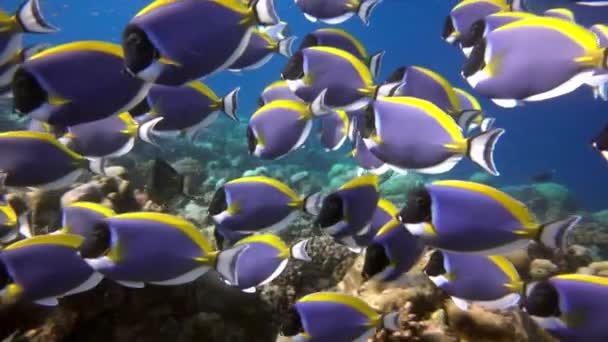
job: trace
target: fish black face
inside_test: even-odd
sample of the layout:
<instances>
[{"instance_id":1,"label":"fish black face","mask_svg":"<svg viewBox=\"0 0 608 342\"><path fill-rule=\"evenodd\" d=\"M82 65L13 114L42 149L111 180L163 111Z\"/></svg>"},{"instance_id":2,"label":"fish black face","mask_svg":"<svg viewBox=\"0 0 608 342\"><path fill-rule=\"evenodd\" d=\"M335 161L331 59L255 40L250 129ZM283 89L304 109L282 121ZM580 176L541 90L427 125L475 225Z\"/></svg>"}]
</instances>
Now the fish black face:
<instances>
[{"instance_id":1,"label":"fish black face","mask_svg":"<svg viewBox=\"0 0 608 342\"><path fill-rule=\"evenodd\" d=\"M108 225L104 222L97 222L88 236L85 237L85 239L79 249L80 254L84 258L95 258L100 257L106 254L109 250L111 246L111 233Z\"/></svg>"},{"instance_id":2,"label":"fish black face","mask_svg":"<svg viewBox=\"0 0 608 342\"><path fill-rule=\"evenodd\" d=\"M7 286L13 282L13 280L8 271L4 263L0 261L0 290L4 289Z\"/></svg>"},{"instance_id":3,"label":"fish black face","mask_svg":"<svg viewBox=\"0 0 608 342\"><path fill-rule=\"evenodd\" d=\"M210 203L208 208L209 214L211 216L219 214L227 209L226 196L224 187L222 185L215 193Z\"/></svg>"},{"instance_id":4,"label":"fish black face","mask_svg":"<svg viewBox=\"0 0 608 342\"><path fill-rule=\"evenodd\" d=\"M433 277L441 275L446 273L444 266L444 262L443 253L438 250L433 252L427 264L424 269L424 273L428 275Z\"/></svg>"},{"instance_id":5,"label":"fish black face","mask_svg":"<svg viewBox=\"0 0 608 342\"><path fill-rule=\"evenodd\" d=\"M304 38L298 50L301 50L309 47L318 46L319 44L317 37L312 34L307 34Z\"/></svg>"},{"instance_id":6,"label":"fish black face","mask_svg":"<svg viewBox=\"0 0 608 342\"><path fill-rule=\"evenodd\" d=\"M47 93L32 74L20 67L14 74L11 86L13 95L14 109L19 113L26 114L31 112L42 106L47 100Z\"/></svg>"},{"instance_id":7,"label":"fish black face","mask_svg":"<svg viewBox=\"0 0 608 342\"><path fill-rule=\"evenodd\" d=\"M472 25L467 33L460 38L460 43L462 47L473 47L482 40L485 31L486 25L484 19L477 21Z\"/></svg>"},{"instance_id":8,"label":"fish black face","mask_svg":"<svg viewBox=\"0 0 608 342\"><path fill-rule=\"evenodd\" d=\"M362 277L366 280L381 272L390 264L390 260L386 254L384 247L380 244L374 243L366 248L365 258L362 273Z\"/></svg>"},{"instance_id":9,"label":"fish black face","mask_svg":"<svg viewBox=\"0 0 608 342\"><path fill-rule=\"evenodd\" d=\"M405 206L399 213L398 219L403 223L412 223L429 222L431 219L431 198L426 188L423 186L415 190L409 195Z\"/></svg>"},{"instance_id":10,"label":"fish black face","mask_svg":"<svg viewBox=\"0 0 608 342\"><path fill-rule=\"evenodd\" d=\"M283 70L281 76L283 80L296 80L301 78L304 76L303 61L304 63L303 55L302 51L298 51L290 58L287 64Z\"/></svg>"},{"instance_id":11,"label":"fish black face","mask_svg":"<svg viewBox=\"0 0 608 342\"><path fill-rule=\"evenodd\" d=\"M560 316L559 303L559 295L554 286L547 281L543 281L536 284L530 293L526 297L524 301L524 307L529 314L534 316L543 317Z\"/></svg>"},{"instance_id":12,"label":"fish black face","mask_svg":"<svg viewBox=\"0 0 608 342\"><path fill-rule=\"evenodd\" d=\"M481 40L473 49L468 59L464 64L461 71L462 74L465 78L473 75L477 72L481 70L486 66L484 60L486 45L485 40Z\"/></svg>"},{"instance_id":13,"label":"fish black face","mask_svg":"<svg viewBox=\"0 0 608 342\"><path fill-rule=\"evenodd\" d=\"M371 105L366 108L364 113L362 117L363 123L361 128L360 129L361 136L365 138L369 138L375 131L376 130L375 125L375 115L373 107Z\"/></svg>"},{"instance_id":14,"label":"fish black face","mask_svg":"<svg viewBox=\"0 0 608 342\"><path fill-rule=\"evenodd\" d=\"M301 319L296 309L292 306L284 316L280 327L280 331L283 336L293 336L298 334L304 332L304 329L302 324Z\"/></svg>"},{"instance_id":15,"label":"fish black face","mask_svg":"<svg viewBox=\"0 0 608 342\"><path fill-rule=\"evenodd\" d=\"M248 148L249 154L253 154L255 151L257 144L257 139L251 127L248 127L247 130L247 134L246 132L247 138Z\"/></svg>"},{"instance_id":16,"label":"fish black face","mask_svg":"<svg viewBox=\"0 0 608 342\"><path fill-rule=\"evenodd\" d=\"M397 69L385 80L384 84L385 83L394 83L403 82L403 79L407 71L407 67L401 67Z\"/></svg>"},{"instance_id":17,"label":"fish black face","mask_svg":"<svg viewBox=\"0 0 608 342\"><path fill-rule=\"evenodd\" d=\"M259 98L258 96L258 100L257 103L258 107L262 107L266 104L265 103L264 99L260 96Z\"/></svg>"},{"instance_id":18,"label":"fish black face","mask_svg":"<svg viewBox=\"0 0 608 342\"><path fill-rule=\"evenodd\" d=\"M172 199L180 194L184 188L184 177L177 172L172 166L162 159L157 158L154 161L152 168L148 177L148 182L146 185L146 191L150 198L156 203L163 204L168 202Z\"/></svg>"},{"instance_id":19,"label":"fish black face","mask_svg":"<svg viewBox=\"0 0 608 342\"><path fill-rule=\"evenodd\" d=\"M455 30L451 16L447 15L449 16L446 16L442 33L442 38L446 41Z\"/></svg>"},{"instance_id":20,"label":"fish black face","mask_svg":"<svg viewBox=\"0 0 608 342\"><path fill-rule=\"evenodd\" d=\"M149 39L144 31L134 25L130 25L124 30L122 45L124 53L126 69L130 72L135 75L149 67L160 55L158 51Z\"/></svg>"},{"instance_id":21,"label":"fish black face","mask_svg":"<svg viewBox=\"0 0 608 342\"><path fill-rule=\"evenodd\" d=\"M323 228L332 226L339 222L343 219L343 205L341 197L336 194L330 194L323 199L322 207L316 220L315 219L316 224Z\"/></svg>"}]
</instances>

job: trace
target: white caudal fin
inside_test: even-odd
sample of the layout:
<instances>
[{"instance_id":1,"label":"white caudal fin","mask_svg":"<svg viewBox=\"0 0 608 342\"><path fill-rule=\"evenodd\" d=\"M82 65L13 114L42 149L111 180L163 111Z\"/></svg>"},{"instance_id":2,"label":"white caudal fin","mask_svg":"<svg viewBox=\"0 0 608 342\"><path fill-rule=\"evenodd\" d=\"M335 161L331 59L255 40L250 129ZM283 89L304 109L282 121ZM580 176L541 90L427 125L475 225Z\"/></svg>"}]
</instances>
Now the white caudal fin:
<instances>
[{"instance_id":1,"label":"white caudal fin","mask_svg":"<svg viewBox=\"0 0 608 342\"><path fill-rule=\"evenodd\" d=\"M278 46L278 52L282 55L288 58L292 56L293 54L293 45L297 37L293 36L285 38L279 41Z\"/></svg>"},{"instance_id":2,"label":"white caudal fin","mask_svg":"<svg viewBox=\"0 0 608 342\"><path fill-rule=\"evenodd\" d=\"M576 225L580 221L581 217L576 215L574 215L561 220L550 222L545 224L540 228L537 240L544 245L551 248L558 248L564 251L568 248L568 236L570 232Z\"/></svg>"},{"instance_id":3,"label":"white caudal fin","mask_svg":"<svg viewBox=\"0 0 608 342\"><path fill-rule=\"evenodd\" d=\"M154 128L164 117L158 117L144 123L139 126L138 133L139 138L145 142L155 146L160 147L154 140L154 131L153 133Z\"/></svg>"},{"instance_id":4,"label":"white caudal fin","mask_svg":"<svg viewBox=\"0 0 608 342\"><path fill-rule=\"evenodd\" d=\"M237 87L230 92L225 96L223 97L222 102L222 111L231 119L238 122L239 120L237 112L238 106L238 98L240 90L240 87Z\"/></svg>"},{"instance_id":5,"label":"white caudal fin","mask_svg":"<svg viewBox=\"0 0 608 342\"><path fill-rule=\"evenodd\" d=\"M489 131L481 133L468 139L468 144L467 155L470 159L492 175L496 176L500 175L495 165L493 155L495 144L505 131L504 129L494 129Z\"/></svg>"},{"instance_id":6,"label":"white caudal fin","mask_svg":"<svg viewBox=\"0 0 608 342\"><path fill-rule=\"evenodd\" d=\"M495 121L495 118L487 117L481 120L483 121L481 122L480 127L481 132L485 132L492 128Z\"/></svg>"},{"instance_id":7,"label":"white caudal fin","mask_svg":"<svg viewBox=\"0 0 608 342\"><path fill-rule=\"evenodd\" d=\"M25 212L19 216L18 221L19 229L19 233L23 236L27 238L29 238L33 236L33 232L30 220L30 214L29 212Z\"/></svg>"},{"instance_id":8,"label":"white caudal fin","mask_svg":"<svg viewBox=\"0 0 608 342\"><path fill-rule=\"evenodd\" d=\"M307 251L307 247L310 240L311 239L307 239L300 241L295 244L291 247L291 255L294 259L308 262L312 261L312 259L309 255Z\"/></svg>"},{"instance_id":9,"label":"white caudal fin","mask_svg":"<svg viewBox=\"0 0 608 342\"><path fill-rule=\"evenodd\" d=\"M309 107L311 112L314 116L321 116L329 114L333 112L331 108L328 107L325 103L325 99L328 89L323 89L319 94L313 101L310 105Z\"/></svg>"},{"instance_id":10,"label":"white caudal fin","mask_svg":"<svg viewBox=\"0 0 608 342\"><path fill-rule=\"evenodd\" d=\"M90 171L96 174L101 175L105 175L105 168L107 163L107 159L102 157L103 158L93 158L89 160L89 167Z\"/></svg>"},{"instance_id":11,"label":"white caudal fin","mask_svg":"<svg viewBox=\"0 0 608 342\"><path fill-rule=\"evenodd\" d=\"M304 209L305 212L311 215L315 216L319 214L321 209L324 197L325 197L323 193L319 192L310 195L305 198Z\"/></svg>"},{"instance_id":12,"label":"white caudal fin","mask_svg":"<svg viewBox=\"0 0 608 342\"><path fill-rule=\"evenodd\" d=\"M259 24L264 25L274 25L279 24L280 20L275 9L274 0L255 0L253 4L257 18Z\"/></svg>"},{"instance_id":13,"label":"white caudal fin","mask_svg":"<svg viewBox=\"0 0 608 342\"><path fill-rule=\"evenodd\" d=\"M383 316L383 327L388 330L395 331L399 331L400 329L399 316L400 316L399 312L393 312L387 314Z\"/></svg>"},{"instance_id":14,"label":"white caudal fin","mask_svg":"<svg viewBox=\"0 0 608 342\"><path fill-rule=\"evenodd\" d=\"M288 24L285 22L281 22L277 24L270 26L263 27L259 30L266 34L275 40L280 40L285 39L288 33L287 32L287 28Z\"/></svg>"},{"instance_id":15,"label":"white caudal fin","mask_svg":"<svg viewBox=\"0 0 608 342\"><path fill-rule=\"evenodd\" d=\"M371 74L374 79L376 78L379 73L380 72L384 56L385 56L385 51L379 51L369 57L369 61L368 66Z\"/></svg>"},{"instance_id":16,"label":"white caudal fin","mask_svg":"<svg viewBox=\"0 0 608 342\"><path fill-rule=\"evenodd\" d=\"M45 298L34 301L34 303L45 306L57 306L59 303L56 297L50 297L49 298Z\"/></svg>"},{"instance_id":17,"label":"white caudal fin","mask_svg":"<svg viewBox=\"0 0 608 342\"><path fill-rule=\"evenodd\" d=\"M469 132L473 129L474 125L473 123L474 119L480 115L481 115L481 112L477 110L463 110L458 117L457 122L458 126L460 127L463 132Z\"/></svg>"},{"instance_id":18,"label":"white caudal fin","mask_svg":"<svg viewBox=\"0 0 608 342\"><path fill-rule=\"evenodd\" d=\"M53 26L46 21L43 16L40 9L39 0L28 0L21 5L18 10L16 16L19 24L21 28L24 32L35 33L51 33L59 31L59 29Z\"/></svg>"},{"instance_id":19,"label":"white caudal fin","mask_svg":"<svg viewBox=\"0 0 608 342\"><path fill-rule=\"evenodd\" d=\"M357 14L365 25L369 25L369 19L372 13L375 8L382 0L362 0L357 10Z\"/></svg>"},{"instance_id":20,"label":"white caudal fin","mask_svg":"<svg viewBox=\"0 0 608 342\"><path fill-rule=\"evenodd\" d=\"M457 297L453 297L453 295L451 298L453 302L460 310L467 311L469 310L471 306L471 302L468 301Z\"/></svg>"},{"instance_id":21,"label":"white caudal fin","mask_svg":"<svg viewBox=\"0 0 608 342\"><path fill-rule=\"evenodd\" d=\"M245 293L249 293L251 294L256 293L256 289L255 287L251 287L249 288L241 289L241 291Z\"/></svg>"}]
</instances>

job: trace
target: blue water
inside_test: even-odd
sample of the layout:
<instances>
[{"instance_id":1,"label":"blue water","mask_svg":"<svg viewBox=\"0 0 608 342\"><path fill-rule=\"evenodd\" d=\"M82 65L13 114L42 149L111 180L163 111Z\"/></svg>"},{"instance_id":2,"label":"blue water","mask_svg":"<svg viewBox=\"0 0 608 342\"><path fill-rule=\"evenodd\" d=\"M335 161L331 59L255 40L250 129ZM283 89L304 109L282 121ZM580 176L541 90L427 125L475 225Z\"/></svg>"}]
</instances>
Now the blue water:
<instances>
[{"instance_id":1,"label":"blue water","mask_svg":"<svg viewBox=\"0 0 608 342\"><path fill-rule=\"evenodd\" d=\"M529 182L529 177L537 172L552 169L556 172L555 181L569 187L580 203L588 209L596 210L608 207L608 164L591 147L589 142L608 121L608 103L593 100L590 89L583 88L570 95L541 103L535 103L514 109L501 109L485 99L480 99L484 109L489 115L497 118L497 126L505 128L507 132L499 142L495 154L497 165L501 173L501 184L520 184ZM458 74L463 60L461 53L441 40L440 35L445 17L456 1L432 0L385 0L372 15L370 27L365 27L356 17L341 26L360 38L369 51L387 50L381 78L385 77L398 66L415 64L428 67L444 75L454 86L467 87ZM55 44L78 40L106 40L118 43L123 28L131 17L150 1L138 0L41 0L42 9L48 20L62 29L57 35L27 36L27 43L44 42ZM276 55L272 61L261 69L241 74L223 73L205 81L220 95L237 86L242 86L241 114L244 118L254 112L259 92L268 84L277 79L286 60ZM288 22L290 32L300 37L322 25L308 22L290 0L275 0L281 19ZM470 163L462 162L449 176L456 178L466 178L476 170ZM581 17L587 25L607 16L587 8ZM530 1L530 6L536 10L548 8L554 3L564 4L568 1ZM2 7L10 11L18 6L20 0L2 0ZM310 161L310 168L314 168L314 161Z\"/></svg>"}]
</instances>

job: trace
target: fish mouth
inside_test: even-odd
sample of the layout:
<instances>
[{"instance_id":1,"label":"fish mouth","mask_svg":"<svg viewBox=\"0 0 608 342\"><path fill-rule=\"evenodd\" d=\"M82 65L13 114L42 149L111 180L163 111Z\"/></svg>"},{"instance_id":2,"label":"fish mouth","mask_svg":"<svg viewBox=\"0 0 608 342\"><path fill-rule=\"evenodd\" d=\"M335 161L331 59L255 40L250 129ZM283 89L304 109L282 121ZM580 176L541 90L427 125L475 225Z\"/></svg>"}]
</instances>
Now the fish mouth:
<instances>
[{"instance_id":1,"label":"fish mouth","mask_svg":"<svg viewBox=\"0 0 608 342\"><path fill-rule=\"evenodd\" d=\"M296 80L301 79L304 75L304 59L302 51L298 51L290 58L287 64L283 70L282 69L281 78L284 80Z\"/></svg>"},{"instance_id":2,"label":"fish mouth","mask_svg":"<svg viewBox=\"0 0 608 342\"><path fill-rule=\"evenodd\" d=\"M30 113L43 106L48 100L48 94L40 84L34 75L21 66L18 68L13 77L11 88L13 95L14 110L18 113L24 115Z\"/></svg>"},{"instance_id":3,"label":"fish mouth","mask_svg":"<svg viewBox=\"0 0 608 342\"><path fill-rule=\"evenodd\" d=\"M460 43L462 48L466 48L473 47L479 43L483 38L486 27L486 22L482 19L473 23L467 33L460 38Z\"/></svg>"},{"instance_id":4,"label":"fish mouth","mask_svg":"<svg viewBox=\"0 0 608 342\"><path fill-rule=\"evenodd\" d=\"M145 70L160 58L160 52L149 39L145 31L134 25L129 25L123 33L122 46L124 54L125 68L131 75L136 75Z\"/></svg>"},{"instance_id":5,"label":"fish mouth","mask_svg":"<svg viewBox=\"0 0 608 342\"><path fill-rule=\"evenodd\" d=\"M377 243L373 243L366 248L364 264L361 274L365 281L369 279L385 270L390 264L390 261L383 246Z\"/></svg>"},{"instance_id":6,"label":"fish mouth","mask_svg":"<svg viewBox=\"0 0 608 342\"><path fill-rule=\"evenodd\" d=\"M109 253L112 241L111 231L109 225L105 222L97 222L94 226L89 234L85 238L79 249L81 256L86 259L93 259L105 256Z\"/></svg>"},{"instance_id":7,"label":"fish mouth","mask_svg":"<svg viewBox=\"0 0 608 342\"><path fill-rule=\"evenodd\" d=\"M342 220L344 216L343 209L343 203L342 198L338 195L334 193L327 196L323 199L322 207L316 219L314 223L322 228L330 227L338 223Z\"/></svg>"}]
</instances>

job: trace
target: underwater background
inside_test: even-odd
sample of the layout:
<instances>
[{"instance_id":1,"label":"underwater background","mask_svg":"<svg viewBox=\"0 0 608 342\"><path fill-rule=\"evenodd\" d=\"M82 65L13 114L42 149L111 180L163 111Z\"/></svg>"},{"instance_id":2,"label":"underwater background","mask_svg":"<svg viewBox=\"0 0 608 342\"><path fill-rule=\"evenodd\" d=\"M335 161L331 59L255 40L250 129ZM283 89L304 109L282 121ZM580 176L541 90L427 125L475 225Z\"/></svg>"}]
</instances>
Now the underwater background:
<instances>
[{"instance_id":1,"label":"underwater background","mask_svg":"<svg viewBox=\"0 0 608 342\"><path fill-rule=\"evenodd\" d=\"M479 99L486 113L497 118L497 126L505 128L506 134L496 148L496 161L502 176L495 180L500 186L529 183L530 177L540 172L554 170L554 180L568 188L580 205L592 211L608 207L608 164L591 148L590 141L607 122L605 114L607 103L592 100L589 88L583 87L574 93L551 100L529 104L515 109L502 109L481 96ZM387 50L379 79L383 79L401 65L419 65L431 68L449 80L454 86L468 88L459 73L464 58L461 53L444 42L440 37L446 15L458 1L424 0L385 0L374 12L370 27L365 27L359 20L350 20L340 25L359 39L370 52ZM131 17L149 1L92 0L72 1L42 0L41 5L49 20L61 28L61 33L53 35L28 35L25 44L42 42L56 44L77 40L97 39L119 43L122 30ZM258 69L235 74L224 72L209 78L204 82L221 95L238 86L242 87L239 104L239 113L243 119L240 128L244 130L248 117L256 110L259 94L267 85L276 80L287 60L281 56L275 56L269 63ZM314 29L328 25L308 22L292 1L280 0L275 3L282 19L289 23L289 33L301 38ZM321 171L315 159L306 158L306 153L294 153L279 161L261 161L246 155L246 142L243 134L232 143L242 145L243 158L251 159L251 163L262 166L278 165L291 162L301 165L301 171ZM461 163L449 174L450 178L465 179L478 170L470 163ZM584 9L583 16L577 10L578 20L596 23L608 9ZM565 1L528 1L531 8L539 11L559 5L572 5ZM349 151L345 145L341 150L326 157L335 162L355 164L342 157ZM223 136L227 130L239 130L232 126L213 126L204 134ZM19 4L18 0L3 0L3 8L13 11Z\"/></svg>"},{"instance_id":2,"label":"underwater background","mask_svg":"<svg viewBox=\"0 0 608 342\"><path fill-rule=\"evenodd\" d=\"M378 311L401 310L401 332L378 331L373 341L557 341L519 312L461 311L452 304L445 304L446 296L429 283L420 271L428 256L410 271L413 275L406 283L384 284L366 282L361 276L363 259L324 235L310 245L312 262L290 264L285 272L271 284L266 285L254 296L226 286L214 278L206 275L196 282L171 288L150 286L143 289L128 289L108 281L91 291L66 298L56 310L29 304L8 310L0 308L0 340L9 341L290 341L277 335L279 319L295 300L311 292L333 289L362 298ZM496 126L506 130L494 153L500 177L489 176L471 162L462 162L448 173L440 175L394 175L381 181L382 195L400 207L405 203L408 191L422 184L441 179L472 180L499 188L525 203L543 223L572 214L583 215L583 221L572 238L577 248L570 254L556 255L541 248L528 250L510 257L517 269L529 279L542 279L568 271L608 276L608 231L608 164L591 145L591 141L608 122L608 102L594 99L588 86L567 95L510 109L498 107L484 97L478 97L485 114L496 118ZM260 69L234 73L226 71L203 80L221 97L236 87L241 87L238 108L240 123L235 123L222 116L198 135L195 142L171 140L159 148L138 142L131 153L111 162L124 168L128 174L119 180L100 177L76 186L67 193L36 193L33 198L35 226L48 230L59 221L60 202L66 199L102 201L106 197L130 210L133 192L143 187L153 159L159 157L171 163L181 172L193 174L198 196L172 209L172 213L192 221L211 238L211 224L207 218L208 206L215 190L231 179L249 175L267 175L290 184L300 194L305 195L321 190L335 189L356 176L356 164L348 155L352 146L347 142L339 151L325 152L313 133L304 146L279 160L265 161L248 154L246 132L248 120L258 107L258 98L265 87L277 79L288 60L277 54ZM463 54L440 38L445 18L458 0L385 0L375 9L368 28L355 18L337 26L359 38L369 52L387 51L378 77L381 81L401 65L418 65L430 68L442 75L454 86L471 90L459 74L464 58ZM136 0L40 0L46 20L61 28L61 32L49 35L26 35L24 44L47 43L53 45L79 40L103 40L120 44L122 31L134 14L152 1ZM292 0L276 0L277 13L289 24L288 33L301 38L311 31L328 25L307 21ZM283 236L287 242L319 234L308 218L298 217ZM25 126L12 112L12 103L0 101L0 112L7 114L0 122L3 131ZM608 9L586 9L576 15L580 22L597 23L608 17ZM529 1L528 8L538 13L557 6L572 6L570 1ZM11 14L20 4L21 0L0 0L0 6ZM101 198L91 195L93 187L100 187ZM147 202L143 210L160 210ZM550 175L547 179L533 180L538 174Z\"/></svg>"}]
</instances>

